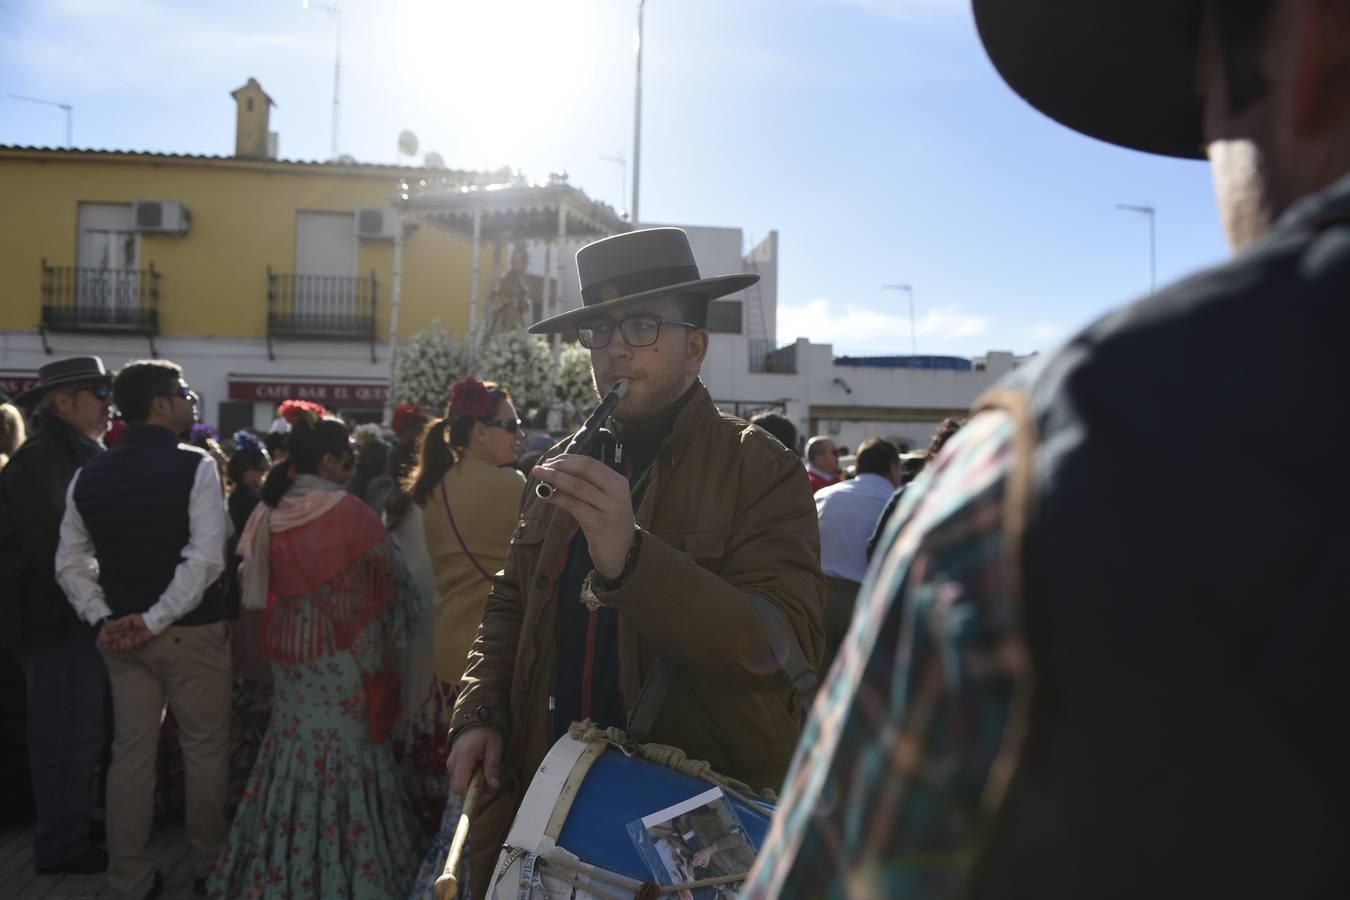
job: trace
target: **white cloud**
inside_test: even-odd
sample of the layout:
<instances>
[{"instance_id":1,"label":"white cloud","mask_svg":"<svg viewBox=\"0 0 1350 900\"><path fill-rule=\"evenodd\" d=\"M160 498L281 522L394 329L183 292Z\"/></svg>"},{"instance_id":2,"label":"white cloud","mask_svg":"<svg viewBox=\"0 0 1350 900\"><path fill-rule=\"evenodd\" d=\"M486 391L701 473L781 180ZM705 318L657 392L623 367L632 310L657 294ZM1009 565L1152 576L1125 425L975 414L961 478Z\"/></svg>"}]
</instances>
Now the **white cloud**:
<instances>
[{"instance_id":1,"label":"white cloud","mask_svg":"<svg viewBox=\"0 0 1350 900\"><path fill-rule=\"evenodd\" d=\"M911 332L908 314L880 311L856 304L847 304L841 308L828 298L816 298L803 306L779 305L777 327L780 343L788 343L799 337L809 337L813 342L857 344L861 341L895 341L897 350L907 350ZM951 341L984 335L992 323L991 318L966 312L955 305L924 310L913 325L917 337L946 341Z\"/></svg>"}]
</instances>

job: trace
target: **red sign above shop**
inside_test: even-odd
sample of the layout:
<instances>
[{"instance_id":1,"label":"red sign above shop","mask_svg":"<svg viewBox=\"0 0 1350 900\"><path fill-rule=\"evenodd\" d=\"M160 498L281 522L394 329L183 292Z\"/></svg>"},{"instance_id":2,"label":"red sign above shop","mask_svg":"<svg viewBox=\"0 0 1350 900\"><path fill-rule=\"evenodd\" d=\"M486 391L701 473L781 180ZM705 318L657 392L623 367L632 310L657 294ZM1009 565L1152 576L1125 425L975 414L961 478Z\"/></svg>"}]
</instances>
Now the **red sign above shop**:
<instances>
[{"instance_id":1,"label":"red sign above shop","mask_svg":"<svg viewBox=\"0 0 1350 900\"><path fill-rule=\"evenodd\" d=\"M38 385L38 377L36 372L0 372L0 391L12 398Z\"/></svg>"},{"instance_id":2,"label":"red sign above shop","mask_svg":"<svg viewBox=\"0 0 1350 900\"><path fill-rule=\"evenodd\" d=\"M387 401L388 385L383 383L344 383L305 381L259 381L230 379L229 384L229 399L237 401L249 401L275 403L290 399L311 401L336 407L366 407L381 406Z\"/></svg>"}]
</instances>

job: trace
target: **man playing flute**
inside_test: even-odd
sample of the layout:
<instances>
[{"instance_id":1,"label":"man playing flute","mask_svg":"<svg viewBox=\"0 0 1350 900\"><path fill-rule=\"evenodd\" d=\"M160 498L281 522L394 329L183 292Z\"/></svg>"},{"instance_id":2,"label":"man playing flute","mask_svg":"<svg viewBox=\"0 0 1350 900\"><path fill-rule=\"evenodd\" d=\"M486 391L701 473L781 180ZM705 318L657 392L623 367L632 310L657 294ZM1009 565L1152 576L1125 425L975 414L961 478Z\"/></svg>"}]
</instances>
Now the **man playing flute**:
<instances>
[{"instance_id":1,"label":"man playing flute","mask_svg":"<svg viewBox=\"0 0 1350 900\"><path fill-rule=\"evenodd\" d=\"M574 332L591 354L596 390L603 396L622 378L630 387L612 415L617 424L614 467L586 453L564 454L556 448L531 474L553 489L546 499L529 489L503 571L494 581L452 718L449 766L454 790L464 794L475 768L482 765L490 798L475 819L470 857L471 894L485 896L499 850L530 779L551 746L577 720L624 728L645 739L674 746L756 789L779 788L798 738L804 703L814 688L824 646L821 618L825 591L818 561L818 530L810 486L799 460L766 432L718 411L698 376L710 342L705 325L708 302L754 284L758 275L701 277L684 231L654 227L586 245L576 256L584 307L532 325L531 333Z\"/></svg>"}]
</instances>

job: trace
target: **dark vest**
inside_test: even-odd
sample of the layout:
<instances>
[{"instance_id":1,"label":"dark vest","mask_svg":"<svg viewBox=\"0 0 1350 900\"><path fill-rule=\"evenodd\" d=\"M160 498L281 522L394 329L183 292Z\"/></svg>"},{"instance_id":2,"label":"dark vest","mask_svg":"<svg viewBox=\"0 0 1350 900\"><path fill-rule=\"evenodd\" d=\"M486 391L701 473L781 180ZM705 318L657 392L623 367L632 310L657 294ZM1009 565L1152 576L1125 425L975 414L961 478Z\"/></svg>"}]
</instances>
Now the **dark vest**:
<instances>
[{"instance_id":1,"label":"dark vest","mask_svg":"<svg viewBox=\"0 0 1350 900\"><path fill-rule=\"evenodd\" d=\"M181 443L169 430L148 424L129 427L115 448L91 460L79 473L73 498L93 542L100 569L100 584L114 616L147 612L171 582L190 536L189 500L204 451ZM221 620L224 610L220 581L208 587L200 605L172 624L182 626L209 624Z\"/></svg>"},{"instance_id":2,"label":"dark vest","mask_svg":"<svg viewBox=\"0 0 1350 900\"><path fill-rule=\"evenodd\" d=\"M1263 242L1232 261L1112 315L1013 377L1008 385L1027 398L1037 442L1030 475L1034 503L1022 553L1026 627L1035 673L1027 741L982 878L981 898L1345 897L1349 743L1339 725L1346 698L1346 642L1350 629L1350 478L1345 435L1345 339L1350 330L1350 186L1349 182L1295 211Z\"/></svg>"}]
</instances>

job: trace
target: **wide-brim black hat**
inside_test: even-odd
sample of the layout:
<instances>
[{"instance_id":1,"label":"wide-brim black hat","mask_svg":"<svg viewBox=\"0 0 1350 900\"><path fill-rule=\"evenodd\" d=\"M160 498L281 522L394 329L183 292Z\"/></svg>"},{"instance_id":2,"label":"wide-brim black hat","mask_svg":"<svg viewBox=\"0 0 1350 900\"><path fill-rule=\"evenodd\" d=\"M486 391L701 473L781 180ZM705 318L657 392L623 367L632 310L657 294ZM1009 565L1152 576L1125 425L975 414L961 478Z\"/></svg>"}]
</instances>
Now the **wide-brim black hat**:
<instances>
[{"instance_id":1,"label":"wide-brim black hat","mask_svg":"<svg viewBox=\"0 0 1350 900\"><path fill-rule=\"evenodd\" d=\"M38 384L16 397L14 403L30 407L52 390L87 385L103 384L111 385L113 377L106 369L100 357L94 356L80 356L55 361L40 367L38 375Z\"/></svg>"},{"instance_id":2,"label":"wide-brim black hat","mask_svg":"<svg viewBox=\"0 0 1350 900\"><path fill-rule=\"evenodd\" d=\"M1204 159L1202 107L1196 88L1196 57L1203 7L1201 0L1140 0L1104 3L1097 0L973 0L975 19L982 42L994 66L1012 89L1039 111L1077 132L1126 148L1180 158Z\"/></svg>"},{"instance_id":3,"label":"wide-brim black hat","mask_svg":"<svg viewBox=\"0 0 1350 900\"><path fill-rule=\"evenodd\" d=\"M610 237L588 244L575 255L584 306L530 325L528 332L538 334L570 331L581 320L594 315L598 309L608 312L658 297L693 294L712 300L746 288L760 280L757 274L737 274L701 277L687 235L682 229L668 227L638 230Z\"/></svg>"}]
</instances>

